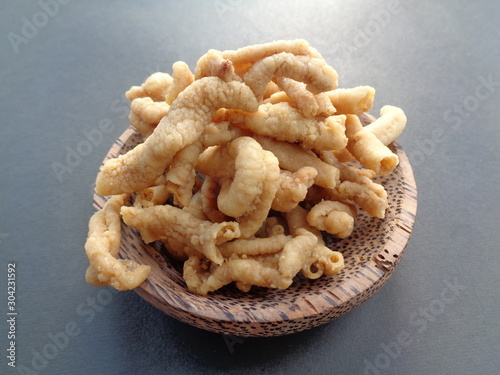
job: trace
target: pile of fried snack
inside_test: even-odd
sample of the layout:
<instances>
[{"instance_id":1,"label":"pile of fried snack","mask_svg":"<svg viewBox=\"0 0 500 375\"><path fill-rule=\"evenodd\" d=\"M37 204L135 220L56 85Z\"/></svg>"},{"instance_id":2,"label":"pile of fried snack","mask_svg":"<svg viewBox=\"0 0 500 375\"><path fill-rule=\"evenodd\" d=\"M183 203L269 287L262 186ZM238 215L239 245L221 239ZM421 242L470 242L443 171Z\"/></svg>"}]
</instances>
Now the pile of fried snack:
<instances>
[{"instance_id":1,"label":"pile of fried snack","mask_svg":"<svg viewBox=\"0 0 500 375\"><path fill-rule=\"evenodd\" d=\"M140 86L133 86L125 95L131 101L130 124L143 135L144 141L125 154L105 162L96 179L96 193L110 197L103 208L91 217L85 250L90 262L85 278L91 284L125 290L137 287L148 277L151 268L131 260L118 259L122 224L138 228L144 242L162 241L171 255L183 263L183 276L189 291L205 295L233 282L238 289L248 292L252 286L286 289L299 274L311 279L338 274L344 266L343 254L327 248L321 234L325 232L343 239L351 235L359 208L374 217L383 218L388 205L387 194L383 186L372 181L373 177L390 174L400 160L387 146L399 136L406 124L406 117L401 109L384 105L377 120L364 127L357 116L372 109L375 90L368 86L339 89L337 72L305 40L279 41L226 51L210 50L198 60L193 74L185 62L174 62L171 75L159 72L153 74Z\"/></svg>"}]
</instances>

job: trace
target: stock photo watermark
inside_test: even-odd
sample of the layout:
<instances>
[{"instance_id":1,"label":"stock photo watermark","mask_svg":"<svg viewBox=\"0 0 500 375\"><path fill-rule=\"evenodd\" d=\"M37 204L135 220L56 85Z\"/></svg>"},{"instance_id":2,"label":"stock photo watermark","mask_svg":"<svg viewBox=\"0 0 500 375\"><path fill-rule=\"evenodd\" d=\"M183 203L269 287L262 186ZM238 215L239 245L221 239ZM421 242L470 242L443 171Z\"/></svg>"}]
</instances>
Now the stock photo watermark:
<instances>
[{"instance_id":1,"label":"stock photo watermark","mask_svg":"<svg viewBox=\"0 0 500 375\"><path fill-rule=\"evenodd\" d=\"M30 352L32 356L29 363L15 366L19 374L26 375L39 375L42 371L46 370L49 366L59 355L63 351L68 347L72 339L80 335L84 326L91 323L96 317L100 313L111 304L114 298L113 295L120 292L112 288L102 288L95 296L89 297L83 302L78 305L75 310L76 319L71 321L66 322L60 330L48 333L46 343L37 348L32 348Z\"/></svg>"},{"instance_id":2,"label":"stock photo watermark","mask_svg":"<svg viewBox=\"0 0 500 375\"><path fill-rule=\"evenodd\" d=\"M96 127L89 130L83 130L81 133L81 139L75 144L71 146L65 145L65 157L60 161L54 161L50 164L55 176L60 182L64 181L65 175L70 174L81 165L82 159L89 155L104 141L104 135L112 132L117 128L118 124L109 117L105 117L100 120ZM117 116L120 126L122 126L122 121L128 117L130 110L130 103L123 95L119 99L115 99L109 107L109 111ZM142 81L154 73L160 71L159 65L152 67L146 67L147 75ZM128 122L124 125L128 126Z\"/></svg>"},{"instance_id":3,"label":"stock photo watermark","mask_svg":"<svg viewBox=\"0 0 500 375\"><path fill-rule=\"evenodd\" d=\"M422 164L428 157L432 156L437 149L439 144L444 142L451 131L457 131L471 115L480 109L481 103L491 98L500 86L500 81L495 81L493 75L489 74L486 78L480 75L476 78L477 82L472 93L461 100L455 103L443 113L443 121L450 126L442 128L434 128L431 132L430 137L423 140L415 140L416 149L409 153L409 157L413 165L417 166Z\"/></svg>"},{"instance_id":4,"label":"stock photo watermark","mask_svg":"<svg viewBox=\"0 0 500 375\"><path fill-rule=\"evenodd\" d=\"M381 351L371 359L364 358L363 363L364 366L363 375L382 375L384 370L388 370L393 362L397 360L401 355L404 349L409 347L417 340L417 336L421 335L431 327L447 309L449 305L456 301L460 294L468 288L460 283L456 276L453 281L443 280L444 285L438 296L419 308L411 314L408 319L408 326L400 330L390 342L380 344Z\"/></svg>"},{"instance_id":5,"label":"stock photo watermark","mask_svg":"<svg viewBox=\"0 0 500 375\"><path fill-rule=\"evenodd\" d=\"M16 54L20 52L20 46L27 44L36 37L40 30L48 24L50 20L57 16L59 14L61 6L67 4L72 0L38 0L38 10L28 17L24 16L20 19L21 25L18 32L11 31L6 35L11 45L13 50Z\"/></svg>"},{"instance_id":6,"label":"stock photo watermark","mask_svg":"<svg viewBox=\"0 0 500 375\"><path fill-rule=\"evenodd\" d=\"M83 130L81 138L74 146L65 146L66 155L62 161L55 161L51 163L52 170L59 182L63 182L66 174L71 174L81 163L84 157L88 156L104 141L104 135L113 132L117 127L117 123L107 117L99 121L97 126L89 130ZM128 116L129 110L129 101L124 98L114 100L110 107L111 112L118 114L118 119L122 120Z\"/></svg>"},{"instance_id":7,"label":"stock photo watermark","mask_svg":"<svg viewBox=\"0 0 500 375\"><path fill-rule=\"evenodd\" d=\"M7 365L11 367L16 367L16 334L17 327L16 288L16 276L17 266L15 262L9 262L7 265L7 336Z\"/></svg>"},{"instance_id":8,"label":"stock photo watermark","mask_svg":"<svg viewBox=\"0 0 500 375\"><path fill-rule=\"evenodd\" d=\"M384 8L377 11L372 14L369 19L363 27L355 27L356 32L350 43L344 42L340 43L340 48L347 53L354 53L368 46L372 40L378 36L391 22L393 20L393 16L401 12L401 4L399 0L394 0L385 4Z\"/></svg>"}]
</instances>

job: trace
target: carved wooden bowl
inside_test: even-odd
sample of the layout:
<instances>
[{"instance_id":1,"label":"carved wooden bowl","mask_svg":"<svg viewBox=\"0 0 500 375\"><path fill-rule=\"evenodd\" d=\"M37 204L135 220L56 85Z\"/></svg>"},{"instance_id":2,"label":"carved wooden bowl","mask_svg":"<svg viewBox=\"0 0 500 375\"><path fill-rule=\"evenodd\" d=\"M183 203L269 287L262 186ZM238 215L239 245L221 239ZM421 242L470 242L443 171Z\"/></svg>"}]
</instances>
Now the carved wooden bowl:
<instances>
[{"instance_id":1,"label":"carved wooden bowl","mask_svg":"<svg viewBox=\"0 0 500 375\"><path fill-rule=\"evenodd\" d=\"M286 290L278 290L254 287L249 293L243 293L233 286L229 285L205 297L189 292L182 277L182 265L172 260L160 245L149 246L143 243L136 229L123 225L120 257L151 266L151 273L147 280L134 290L144 299L170 316L188 324L210 331L244 337L275 336L303 331L326 323L354 309L376 293L390 278L404 253L413 228L417 207L417 191L411 166L405 153L399 143L395 142L390 146L399 157L400 164L389 176L375 180L384 186L389 195L389 205L385 219L372 218L362 211L357 216L353 235L342 240L330 236L326 238L327 246L343 253L345 261L345 270L333 277L322 277L316 280L297 277L293 284ZM105 160L126 152L142 141L141 136L132 128L128 128L111 148ZM99 210L107 198L94 194L94 209ZM374 119L369 116L360 116L365 123Z\"/></svg>"}]
</instances>

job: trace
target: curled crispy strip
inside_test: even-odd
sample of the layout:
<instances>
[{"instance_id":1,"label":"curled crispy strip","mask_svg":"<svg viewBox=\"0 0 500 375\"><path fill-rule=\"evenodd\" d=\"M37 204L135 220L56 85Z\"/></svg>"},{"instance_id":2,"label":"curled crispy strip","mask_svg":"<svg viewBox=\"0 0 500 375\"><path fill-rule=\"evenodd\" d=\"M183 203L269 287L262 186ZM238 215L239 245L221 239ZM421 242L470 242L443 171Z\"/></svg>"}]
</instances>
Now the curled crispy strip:
<instances>
[{"instance_id":1,"label":"curled crispy strip","mask_svg":"<svg viewBox=\"0 0 500 375\"><path fill-rule=\"evenodd\" d=\"M256 140L261 144L263 148L270 151L278 158L281 168L285 169L292 172L296 172L301 168L307 166L313 167L318 173L314 180L315 184L329 188L334 188L337 184L339 180L339 170L335 166L327 164L320 159L318 157L307 152L299 146L284 142L278 141L268 137L257 136ZM294 155L294 157L290 159L289 155Z\"/></svg>"},{"instance_id":2,"label":"curled crispy strip","mask_svg":"<svg viewBox=\"0 0 500 375\"><path fill-rule=\"evenodd\" d=\"M312 233L306 230L303 230L296 236L286 243L280 256L279 263L279 272L286 278L293 278L301 269L303 265L310 256L311 253L318 242L318 238Z\"/></svg>"},{"instance_id":3,"label":"curled crispy strip","mask_svg":"<svg viewBox=\"0 0 500 375\"><path fill-rule=\"evenodd\" d=\"M285 234L286 230L285 231L286 223L281 216L269 216L264 222L260 229L256 232L255 236L263 238L267 237L271 237L277 235Z\"/></svg>"},{"instance_id":4,"label":"curled crispy strip","mask_svg":"<svg viewBox=\"0 0 500 375\"><path fill-rule=\"evenodd\" d=\"M180 94L171 107L167 116L163 118L153 133L146 141L124 155L108 160L103 166L97 177L96 186L96 192L101 195L110 195L141 190L151 184L170 164L174 155L180 150L196 141L203 131L205 125L209 123L217 110L222 107L253 111L257 110L258 104L254 96L247 86L238 82L225 82L216 77L207 77L194 82Z\"/></svg>"},{"instance_id":5,"label":"curled crispy strip","mask_svg":"<svg viewBox=\"0 0 500 375\"><path fill-rule=\"evenodd\" d=\"M308 223L316 228L338 236L340 238L346 238L351 234L354 228L354 219L356 215L356 210L354 207L341 202L335 201L324 200L312 207L307 216Z\"/></svg>"},{"instance_id":6,"label":"curled crispy strip","mask_svg":"<svg viewBox=\"0 0 500 375\"><path fill-rule=\"evenodd\" d=\"M287 77L305 83L308 90L315 94L325 91L335 89L337 86L338 76L335 70L331 67L322 59L305 56L299 56L288 53L279 53L267 57L255 63L245 74L243 78L244 82L251 88L258 100L262 99L265 90L269 82L276 77Z\"/></svg>"},{"instance_id":7,"label":"curled crispy strip","mask_svg":"<svg viewBox=\"0 0 500 375\"><path fill-rule=\"evenodd\" d=\"M119 251L121 236L121 221L119 212L125 201L128 195L124 194L111 197L102 209L94 214L89 221L89 231L87 240L85 246L86 254L90 262L89 266L86 273L86 281L91 284L97 286L103 286L108 285L120 290L126 290L135 288L141 284L146 278L150 271L150 267L145 265L140 265L131 260L122 260L116 258Z\"/></svg>"},{"instance_id":8,"label":"curled crispy strip","mask_svg":"<svg viewBox=\"0 0 500 375\"><path fill-rule=\"evenodd\" d=\"M321 271L321 274L328 276L333 276L339 273L344 267L344 258L341 252L331 250L327 247L323 245L315 247L312 252L311 258L312 262L311 261L309 265L305 264L302 271L306 276L310 273L311 277L313 275L317 277L319 271Z\"/></svg>"},{"instance_id":9,"label":"curled crispy strip","mask_svg":"<svg viewBox=\"0 0 500 375\"><path fill-rule=\"evenodd\" d=\"M216 50L210 50L198 60L195 70L195 79L199 79L211 76L218 77L225 81L230 81L232 80L241 81L241 79L235 72L233 65L231 61L223 57L221 52Z\"/></svg>"},{"instance_id":10,"label":"curled crispy strip","mask_svg":"<svg viewBox=\"0 0 500 375\"><path fill-rule=\"evenodd\" d=\"M327 92L328 95L333 105L336 109L338 114L359 114L370 111L373 106L373 102L375 94L375 88L368 86L357 86L359 87L344 89L337 89Z\"/></svg>"},{"instance_id":11,"label":"curled crispy strip","mask_svg":"<svg viewBox=\"0 0 500 375\"><path fill-rule=\"evenodd\" d=\"M347 115L346 127L351 133L347 146L347 149L353 157L366 167L372 170L378 175L385 175L393 171L399 162L398 156L394 153L377 138L376 135L369 131L366 131L362 126L358 116L352 115Z\"/></svg>"},{"instance_id":12,"label":"curled crispy strip","mask_svg":"<svg viewBox=\"0 0 500 375\"><path fill-rule=\"evenodd\" d=\"M123 219L126 224L139 228L150 228L156 230L159 237L151 240L165 239L170 237L195 248L210 260L216 264L222 264L224 260L217 246L240 236L239 224L235 222L210 223L210 221L202 220L198 218L189 212L170 205L162 205L141 209L134 207L122 207L121 212Z\"/></svg>"},{"instance_id":13,"label":"curled crispy strip","mask_svg":"<svg viewBox=\"0 0 500 375\"><path fill-rule=\"evenodd\" d=\"M292 107L285 102L274 104L269 103L260 105L258 111L253 113L231 110L222 110L217 113L216 120L228 121L241 126L257 134L272 137L281 141L285 141L293 143L300 143L305 147L310 149L329 150L339 150L344 148L348 141L345 135L345 115L337 116L331 116L324 119L308 118L304 117L298 109Z\"/></svg>"},{"instance_id":14,"label":"curled crispy strip","mask_svg":"<svg viewBox=\"0 0 500 375\"><path fill-rule=\"evenodd\" d=\"M225 144L234 139L238 137L251 135L249 132L236 126L231 125L228 121L223 121L221 122L211 122L206 126L204 131L200 139L204 147L207 147Z\"/></svg>"},{"instance_id":15,"label":"curled crispy strip","mask_svg":"<svg viewBox=\"0 0 500 375\"><path fill-rule=\"evenodd\" d=\"M195 184L195 166L198 162L198 158L203 149L201 142L195 140L195 142L183 148L174 156L171 164L166 174L167 186L168 190L174 195L175 201L174 203L183 206L187 206L190 202Z\"/></svg>"},{"instance_id":16,"label":"curled crispy strip","mask_svg":"<svg viewBox=\"0 0 500 375\"><path fill-rule=\"evenodd\" d=\"M140 97L132 100L129 118L130 124L136 128L141 134L146 137L150 135L161 120L161 119L167 115L170 107L166 102L156 102L149 97Z\"/></svg>"},{"instance_id":17,"label":"curled crispy strip","mask_svg":"<svg viewBox=\"0 0 500 375\"><path fill-rule=\"evenodd\" d=\"M298 206L286 213L286 217L291 233L296 235L308 232L314 234L317 238L317 243L311 251L310 255L303 264L301 271L304 276L311 279L316 279L324 275L332 276L340 272L344 267L344 259L342 253L331 250L325 246L321 232L316 228L310 225L307 221L307 211L300 206Z\"/></svg>"},{"instance_id":18,"label":"curled crispy strip","mask_svg":"<svg viewBox=\"0 0 500 375\"><path fill-rule=\"evenodd\" d=\"M272 204L272 209L277 211L286 212L292 209L306 197L308 188L312 185L317 174L316 169L307 166L301 168L294 173L284 170L281 171L280 178L280 185Z\"/></svg>"},{"instance_id":19,"label":"curled crispy strip","mask_svg":"<svg viewBox=\"0 0 500 375\"><path fill-rule=\"evenodd\" d=\"M236 50L227 50L221 53L223 57L230 60L235 64L252 64L266 57L282 52L291 53L295 55L304 55L317 58L322 58L319 52L315 48L311 47L307 41L298 39L292 41L282 40L244 47Z\"/></svg>"},{"instance_id":20,"label":"curled crispy strip","mask_svg":"<svg viewBox=\"0 0 500 375\"><path fill-rule=\"evenodd\" d=\"M201 200L203 212L207 216L210 221L215 222L221 222L230 220L228 216L222 213L219 209L217 205L217 198L220 188L216 178L206 175L204 178L201 188Z\"/></svg>"},{"instance_id":21,"label":"curled crispy strip","mask_svg":"<svg viewBox=\"0 0 500 375\"><path fill-rule=\"evenodd\" d=\"M272 81L270 81L266 87L266 88L263 95L263 100L270 99L271 96L281 91L280 87L274 82Z\"/></svg>"},{"instance_id":22,"label":"curled crispy strip","mask_svg":"<svg viewBox=\"0 0 500 375\"><path fill-rule=\"evenodd\" d=\"M256 203L263 191L266 176L262 172L268 167L264 164L265 160L265 154L259 143L252 138L248 137L240 137L230 142L227 147L227 153L230 158L226 162L234 162L234 175L232 180L226 180L222 183L220 192L218 198L218 206L221 212L229 216L237 218L246 214Z\"/></svg>"},{"instance_id":23,"label":"curled crispy strip","mask_svg":"<svg viewBox=\"0 0 500 375\"><path fill-rule=\"evenodd\" d=\"M309 118L315 116L319 110L319 106L317 102L314 94L307 90L305 84L288 78L282 77L277 77L276 82L284 91L296 104L297 108L301 111L304 116Z\"/></svg>"},{"instance_id":24,"label":"curled crispy strip","mask_svg":"<svg viewBox=\"0 0 500 375\"><path fill-rule=\"evenodd\" d=\"M243 215L236 219L240 225L240 228L242 237L249 237L255 234L266 220L270 210L280 182L280 171L278 159L269 151L262 150L264 169L260 172L264 177L262 183L262 191L252 208Z\"/></svg>"},{"instance_id":25,"label":"curled crispy strip","mask_svg":"<svg viewBox=\"0 0 500 375\"><path fill-rule=\"evenodd\" d=\"M407 119L403 111L397 107L386 105L380 109L380 117L370 124L364 127L364 131L372 133L386 146L393 142L402 132L406 125Z\"/></svg>"},{"instance_id":26,"label":"curled crispy strip","mask_svg":"<svg viewBox=\"0 0 500 375\"><path fill-rule=\"evenodd\" d=\"M348 181L343 181L335 188L333 193L338 199L345 200L349 200L353 201L362 208L370 215L374 217L381 218L385 218L385 212L388 206L387 193L383 187L383 186L375 183L366 177L363 176L360 183Z\"/></svg>"},{"instance_id":27,"label":"curled crispy strip","mask_svg":"<svg viewBox=\"0 0 500 375\"><path fill-rule=\"evenodd\" d=\"M166 93L165 98L166 103L171 105L178 95L191 84L194 80L194 76L191 71L189 67L185 62L181 61L176 61L172 66L172 73L173 81Z\"/></svg>"},{"instance_id":28,"label":"curled crispy strip","mask_svg":"<svg viewBox=\"0 0 500 375\"><path fill-rule=\"evenodd\" d=\"M207 265L205 265L200 257L192 256L184 263L184 270L183 275L189 290L202 295L206 295L210 292L218 289L236 280L241 285L252 285L282 289L285 289L292 284L292 279L288 279L284 278L277 268L273 265L268 264L262 261L262 257L257 259L249 257L245 259L237 258L230 259L222 265L214 267L211 271L206 271ZM275 254L268 257L275 257Z\"/></svg>"},{"instance_id":29,"label":"curled crispy strip","mask_svg":"<svg viewBox=\"0 0 500 375\"><path fill-rule=\"evenodd\" d=\"M282 234L279 234L268 237L260 238L238 239L225 243L219 247L223 257L229 258L233 255L258 255L275 253L281 251L291 238L292 237Z\"/></svg>"},{"instance_id":30,"label":"curled crispy strip","mask_svg":"<svg viewBox=\"0 0 500 375\"><path fill-rule=\"evenodd\" d=\"M324 117L332 116L336 114L337 114L337 110L332 103L328 95L328 92L321 92L323 93L316 94L315 97L316 102L318 105L317 115L326 116Z\"/></svg>"},{"instance_id":31,"label":"curled crispy strip","mask_svg":"<svg viewBox=\"0 0 500 375\"><path fill-rule=\"evenodd\" d=\"M134 99L141 97L150 97L154 101L160 102L165 100L164 99L168 89L173 82L173 78L169 74L160 72L156 72L149 76L141 86L133 86L127 91L125 95L127 99L131 101Z\"/></svg>"}]
</instances>

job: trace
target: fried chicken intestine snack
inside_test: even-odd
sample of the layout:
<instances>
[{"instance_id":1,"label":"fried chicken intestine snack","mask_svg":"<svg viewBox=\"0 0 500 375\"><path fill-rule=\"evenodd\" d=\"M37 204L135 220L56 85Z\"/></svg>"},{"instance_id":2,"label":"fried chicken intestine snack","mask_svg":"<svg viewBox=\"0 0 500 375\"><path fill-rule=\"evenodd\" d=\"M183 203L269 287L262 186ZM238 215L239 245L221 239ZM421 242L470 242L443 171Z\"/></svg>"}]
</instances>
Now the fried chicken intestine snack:
<instances>
[{"instance_id":1,"label":"fried chicken intestine snack","mask_svg":"<svg viewBox=\"0 0 500 375\"><path fill-rule=\"evenodd\" d=\"M137 288L147 277L150 268L128 260L118 260L121 224L137 228L144 242L161 241L174 259L183 263L183 274L188 290L203 296L233 282L240 291L248 292L253 286L283 289L289 287L299 274L311 279L339 274L344 266L343 254L325 246L322 233L345 238L355 231L358 208L381 220L388 206L387 193L383 186L371 180L376 176L390 174L399 161L388 145L400 135L406 124L404 112L397 107L384 106L377 121L363 127L357 115L372 109L375 91L371 86L338 89L338 74L306 40L272 42L226 51L210 50L198 60L193 72L185 62L179 61L172 65L172 74L155 72L140 86L133 86L125 95L131 102L130 123L143 137L144 141L125 154L105 162L97 176L96 193L111 196L105 206L90 219L86 250L90 263L86 276L88 282L98 286L110 285L120 290Z\"/></svg>"}]
</instances>

